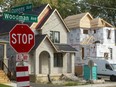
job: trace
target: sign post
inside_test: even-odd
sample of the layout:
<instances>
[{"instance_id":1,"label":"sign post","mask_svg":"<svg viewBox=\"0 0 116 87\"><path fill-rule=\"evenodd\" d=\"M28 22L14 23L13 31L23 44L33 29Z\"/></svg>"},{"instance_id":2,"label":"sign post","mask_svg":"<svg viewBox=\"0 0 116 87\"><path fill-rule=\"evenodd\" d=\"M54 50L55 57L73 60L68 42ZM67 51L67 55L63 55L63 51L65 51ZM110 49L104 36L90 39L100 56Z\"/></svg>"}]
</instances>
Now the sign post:
<instances>
[{"instance_id":1,"label":"sign post","mask_svg":"<svg viewBox=\"0 0 116 87\"><path fill-rule=\"evenodd\" d=\"M29 58L28 53L33 47L35 43L35 37L33 32L29 27L28 25L24 24L18 24L14 26L12 30L11 30L9 34L10 40L10 44L13 49L18 53L16 56L16 63L17 61L16 66L16 73L17 83L17 87L30 87L29 77L28 66L28 62Z\"/></svg>"}]
</instances>

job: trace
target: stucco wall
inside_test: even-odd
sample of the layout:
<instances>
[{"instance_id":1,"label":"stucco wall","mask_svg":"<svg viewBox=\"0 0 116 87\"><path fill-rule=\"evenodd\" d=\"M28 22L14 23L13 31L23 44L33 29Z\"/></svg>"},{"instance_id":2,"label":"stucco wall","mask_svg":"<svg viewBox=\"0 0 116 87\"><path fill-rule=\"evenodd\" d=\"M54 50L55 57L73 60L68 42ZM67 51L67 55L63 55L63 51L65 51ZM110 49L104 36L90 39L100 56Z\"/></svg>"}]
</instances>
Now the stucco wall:
<instances>
[{"instance_id":1,"label":"stucco wall","mask_svg":"<svg viewBox=\"0 0 116 87\"><path fill-rule=\"evenodd\" d=\"M50 31L59 31L60 33L60 43L67 43L67 33L68 33L65 27L64 26L64 25L61 20L57 14L57 13L54 12L54 14L52 14L48 20L42 28L42 34L48 34L50 37Z\"/></svg>"},{"instance_id":2,"label":"stucco wall","mask_svg":"<svg viewBox=\"0 0 116 87\"><path fill-rule=\"evenodd\" d=\"M53 63L54 65L54 59L53 55L55 51L53 47L49 42L47 39L46 40L42 42L38 48L36 50L35 60L36 62L35 61L36 70L35 71L37 76L39 73L39 59L41 52L45 51L49 53L50 57L50 60L51 72L49 73L53 74L57 74L62 73L62 71L63 69L58 67L54 67Z\"/></svg>"}]
</instances>

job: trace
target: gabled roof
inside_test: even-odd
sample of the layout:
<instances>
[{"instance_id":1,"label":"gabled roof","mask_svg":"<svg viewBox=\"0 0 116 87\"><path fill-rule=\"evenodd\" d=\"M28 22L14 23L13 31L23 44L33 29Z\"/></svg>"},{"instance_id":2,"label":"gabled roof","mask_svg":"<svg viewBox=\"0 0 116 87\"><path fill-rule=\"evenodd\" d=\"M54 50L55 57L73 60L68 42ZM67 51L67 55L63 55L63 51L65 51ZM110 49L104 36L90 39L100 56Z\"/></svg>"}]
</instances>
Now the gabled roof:
<instances>
[{"instance_id":1,"label":"gabled roof","mask_svg":"<svg viewBox=\"0 0 116 87\"><path fill-rule=\"evenodd\" d=\"M93 43L95 39L95 37L93 36L88 36L79 43L82 45L86 45L93 44Z\"/></svg>"},{"instance_id":2,"label":"gabled roof","mask_svg":"<svg viewBox=\"0 0 116 87\"><path fill-rule=\"evenodd\" d=\"M31 52L36 50L37 48L38 47L39 47L42 42L46 39L47 39L55 50L57 52L73 52L73 53L77 51L76 49L71 46L67 44L55 44L49 39L48 35L44 34L46 35L36 35L35 38L35 44L31 51Z\"/></svg>"},{"instance_id":3,"label":"gabled roof","mask_svg":"<svg viewBox=\"0 0 116 87\"><path fill-rule=\"evenodd\" d=\"M36 27L37 30L42 28L42 27L48 19L53 12L53 10L50 10L48 14L44 17L40 24L39 23Z\"/></svg>"},{"instance_id":4,"label":"gabled roof","mask_svg":"<svg viewBox=\"0 0 116 87\"><path fill-rule=\"evenodd\" d=\"M45 23L46 25L46 23L52 15L56 12L59 17L61 21L64 25L68 32L69 32L69 30L67 26L61 16L57 10L57 9L53 10L46 16L46 19L45 17L43 21L45 22L41 23L40 27L39 25L39 30L41 28L42 30L42 25L43 27Z\"/></svg>"},{"instance_id":5,"label":"gabled roof","mask_svg":"<svg viewBox=\"0 0 116 87\"><path fill-rule=\"evenodd\" d=\"M114 26L104 20L100 18L96 18L92 20L91 21L91 28L95 28L106 27L112 27Z\"/></svg>"},{"instance_id":6,"label":"gabled roof","mask_svg":"<svg viewBox=\"0 0 116 87\"><path fill-rule=\"evenodd\" d=\"M31 26L32 29L40 29L44 23L48 18L51 13L52 9L50 5L48 4L47 3L44 7L44 8L40 13L38 17L38 22L37 23L33 23ZM46 12L46 10L47 10L47 11Z\"/></svg>"},{"instance_id":7,"label":"gabled roof","mask_svg":"<svg viewBox=\"0 0 116 87\"><path fill-rule=\"evenodd\" d=\"M0 34L5 33L9 33L12 28L18 23L21 23L18 21L9 21L3 20L2 15L0 18ZM33 10L32 11L24 12L27 14L31 14L39 16L42 11L43 11L46 6L48 6L48 4L44 4L46 5L42 5L38 7L33 8ZM24 24L28 24L30 26L34 23L28 23L30 22L26 23L28 22L24 22Z\"/></svg>"},{"instance_id":8,"label":"gabled roof","mask_svg":"<svg viewBox=\"0 0 116 87\"><path fill-rule=\"evenodd\" d=\"M59 52L76 52L77 50L71 46L67 44L54 44L58 51Z\"/></svg>"},{"instance_id":9,"label":"gabled roof","mask_svg":"<svg viewBox=\"0 0 116 87\"><path fill-rule=\"evenodd\" d=\"M33 51L37 49L38 46L39 48L39 46L45 39L49 39L48 40L56 51L57 51L56 47L54 45L47 35L46 34L44 35L36 35L35 38L35 44L31 51Z\"/></svg>"},{"instance_id":10,"label":"gabled roof","mask_svg":"<svg viewBox=\"0 0 116 87\"><path fill-rule=\"evenodd\" d=\"M82 23L83 25L83 23L80 22L84 19L83 18L87 17L89 20L92 20L93 18L89 12L85 13L83 13L69 16L64 19L65 22L70 29L81 27L83 27ZM91 27L89 26L91 25L87 22L86 21L85 26L87 23L90 25L88 26L85 27L84 25L85 28ZM85 22L86 20L87 19L84 20Z\"/></svg>"}]
</instances>

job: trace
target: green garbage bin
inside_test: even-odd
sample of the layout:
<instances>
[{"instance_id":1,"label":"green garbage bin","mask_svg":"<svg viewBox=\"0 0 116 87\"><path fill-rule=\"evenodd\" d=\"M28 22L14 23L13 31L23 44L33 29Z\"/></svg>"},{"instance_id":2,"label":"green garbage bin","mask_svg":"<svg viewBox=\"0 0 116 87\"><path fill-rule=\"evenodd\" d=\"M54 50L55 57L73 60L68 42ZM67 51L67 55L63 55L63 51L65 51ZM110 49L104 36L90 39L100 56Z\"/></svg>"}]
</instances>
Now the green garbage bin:
<instances>
[{"instance_id":1,"label":"green garbage bin","mask_svg":"<svg viewBox=\"0 0 116 87\"><path fill-rule=\"evenodd\" d=\"M84 69L83 67L84 71L83 69L84 73L83 72L84 76L84 79L87 80L96 80L97 78L97 66L96 65L94 66L90 69L91 68L87 65L84 65ZM92 79L91 76L91 71L92 73ZM92 72L91 70L92 68Z\"/></svg>"}]
</instances>

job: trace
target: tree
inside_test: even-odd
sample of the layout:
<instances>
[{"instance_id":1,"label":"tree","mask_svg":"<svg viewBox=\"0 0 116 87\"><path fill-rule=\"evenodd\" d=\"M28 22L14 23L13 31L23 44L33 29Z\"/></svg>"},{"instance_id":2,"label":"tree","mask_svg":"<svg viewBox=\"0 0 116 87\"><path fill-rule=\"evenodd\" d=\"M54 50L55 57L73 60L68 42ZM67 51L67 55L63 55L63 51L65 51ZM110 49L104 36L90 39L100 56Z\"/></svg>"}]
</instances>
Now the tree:
<instances>
[{"instance_id":1,"label":"tree","mask_svg":"<svg viewBox=\"0 0 116 87\"><path fill-rule=\"evenodd\" d=\"M78 13L77 11L79 10L76 10L77 8L75 4L76 0L0 0L0 4L2 5L2 11L6 11L12 7L13 7L24 4L28 3L32 3L34 7L39 6L42 4L46 4L49 3L54 9L58 9L59 12L63 18L64 18L70 15ZM7 6L6 3L9 3Z\"/></svg>"},{"instance_id":2,"label":"tree","mask_svg":"<svg viewBox=\"0 0 116 87\"><path fill-rule=\"evenodd\" d=\"M76 2L77 6L81 7L80 8L80 12L87 12L87 11L91 13L94 17L100 17L107 21L113 25L116 26L116 0L80 0L77 4Z\"/></svg>"}]
</instances>

